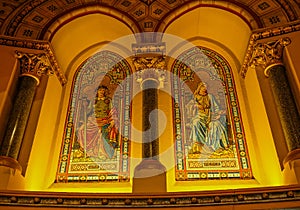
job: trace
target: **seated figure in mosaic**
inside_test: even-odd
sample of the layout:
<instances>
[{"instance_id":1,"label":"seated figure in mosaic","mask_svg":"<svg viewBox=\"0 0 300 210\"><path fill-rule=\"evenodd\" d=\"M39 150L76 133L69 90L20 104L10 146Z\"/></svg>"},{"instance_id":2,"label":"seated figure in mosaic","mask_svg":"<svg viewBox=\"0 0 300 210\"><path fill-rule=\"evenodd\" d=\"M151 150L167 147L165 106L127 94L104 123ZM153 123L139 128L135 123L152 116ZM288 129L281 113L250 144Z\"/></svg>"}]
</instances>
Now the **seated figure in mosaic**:
<instances>
[{"instance_id":1,"label":"seated figure in mosaic","mask_svg":"<svg viewBox=\"0 0 300 210\"><path fill-rule=\"evenodd\" d=\"M87 122L83 123L78 130L78 142L88 157L96 157L102 159L110 159L114 157L115 150L118 146L118 130L115 123L116 117L116 111L112 104L112 100L107 95L108 88L105 86L99 86L97 92L96 98L94 103L90 103L89 108L94 111L87 116Z\"/></svg>"},{"instance_id":2,"label":"seated figure in mosaic","mask_svg":"<svg viewBox=\"0 0 300 210\"><path fill-rule=\"evenodd\" d=\"M190 127L191 129L189 137L192 143L191 153L212 153L216 151L221 148L225 149L229 146L228 135L228 129L226 123L226 110L220 110L220 107L217 101L213 95L207 92L207 84L201 81L194 92L194 96L192 100L186 106L189 114L191 117Z\"/></svg>"}]
</instances>

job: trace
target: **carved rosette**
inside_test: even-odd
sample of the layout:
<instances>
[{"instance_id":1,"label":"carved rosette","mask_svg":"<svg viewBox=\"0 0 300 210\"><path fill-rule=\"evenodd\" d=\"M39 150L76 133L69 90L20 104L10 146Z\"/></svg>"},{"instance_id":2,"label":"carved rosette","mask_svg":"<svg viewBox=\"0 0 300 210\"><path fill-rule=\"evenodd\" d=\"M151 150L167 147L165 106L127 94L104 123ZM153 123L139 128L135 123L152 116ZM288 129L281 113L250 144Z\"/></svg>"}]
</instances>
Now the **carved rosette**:
<instances>
[{"instance_id":1,"label":"carved rosette","mask_svg":"<svg viewBox=\"0 0 300 210\"><path fill-rule=\"evenodd\" d=\"M19 59L21 72L20 76L28 76L33 78L38 81L37 82L37 86L39 84L41 76L44 75L53 75L54 71L49 60L45 54L43 53L39 54L35 54L27 53L16 51L16 57Z\"/></svg>"},{"instance_id":2,"label":"carved rosette","mask_svg":"<svg viewBox=\"0 0 300 210\"><path fill-rule=\"evenodd\" d=\"M156 81L158 85L157 86L158 88L162 88L164 87L165 77L165 68L166 64L165 57L163 56L154 56L152 57L136 57L133 59L133 63L135 67L136 73L136 81L142 85L146 80L151 80Z\"/></svg>"},{"instance_id":3,"label":"carved rosette","mask_svg":"<svg viewBox=\"0 0 300 210\"><path fill-rule=\"evenodd\" d=\"M267 77L269 76L269 69L273 66L279 65L283 65L282 60L283 50L285 46L289 45L291 42L290 38L284 37L286 38L279 39L279 40L266 43L257 43L253 45L253 48L252 55L248 64L247 63L247 67L256 68L254 67L261 66L264 70L264 72Z\"/></svg>"}]
</instances>

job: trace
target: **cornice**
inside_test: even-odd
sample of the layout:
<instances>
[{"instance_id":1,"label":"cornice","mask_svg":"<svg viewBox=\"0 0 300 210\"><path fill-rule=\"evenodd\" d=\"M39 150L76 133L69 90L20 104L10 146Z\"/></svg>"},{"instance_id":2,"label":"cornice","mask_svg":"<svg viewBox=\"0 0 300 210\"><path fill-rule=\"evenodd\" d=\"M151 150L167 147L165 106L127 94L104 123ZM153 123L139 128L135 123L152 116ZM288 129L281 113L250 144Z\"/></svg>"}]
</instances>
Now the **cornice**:
<instances>
[{"instance_id":1,"label":"cornice","mask_svg":"<svg viewBox=\"0 0 300 210\"><path fill-rule=\"evenodd\" d=\"M56 75L60 82L63 87L67 82L67 80L65 76L59 67L58 63L57 62L51 46L49 42L48 41L28 40L24 39L20 39L13 37L6 36L0 35L0 45L5 46L19 48L21 48L29 50L40 51L43 53L45 53L53 69L55 75Z\"/></svg>"},{"instance_id":2,"label":"cornice","mask_svg":"<svg viewBox=\"0 0 300 210\"><path fill-rule=\"evenodd\" d=\"M289 24L284 26L271 28L254 32L253 33L250 38L243 65L242 66L240 73L243 79L244 77L245 79L248 69L252 67L249 65L252 59L253 55L255 51L255 47L259 41L269 38L286 35L290 33L300 31L300 21L298 21L291 24Z\"/></svg>"},{"instance_id":3,"label":"cornice","mask_svg":"<svg viewBox=\"0 0 300 210\"><path fill-rule=\"evenodd\" d=\"M113 193L105 194L97 193L51 192L38 192L4 191L0 191L0 206L8 206L45 207L70 208L74 207L89 208L127 208L129 209L138 207L143 208L160 208L193 207L216 206L252 204L266 204L282 202L289 202L292 204L300 206L300 188L299 184L294 186L271 187L229 190L222 190L195 192L173 193L166 193L162 194L158 193L152 194L127 194Z\"/></svg>"}]
</instances>

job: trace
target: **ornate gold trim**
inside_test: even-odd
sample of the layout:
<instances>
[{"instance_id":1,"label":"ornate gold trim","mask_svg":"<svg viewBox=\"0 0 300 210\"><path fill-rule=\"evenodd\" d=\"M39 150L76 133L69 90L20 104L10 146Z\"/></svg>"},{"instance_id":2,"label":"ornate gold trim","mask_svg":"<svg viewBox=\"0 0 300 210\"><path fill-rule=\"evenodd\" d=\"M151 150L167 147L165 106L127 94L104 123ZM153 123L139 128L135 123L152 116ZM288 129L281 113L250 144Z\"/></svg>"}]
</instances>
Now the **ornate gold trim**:
<instances>
[{"instance_id":1,"label":"ornate gold trim","mask_svg":"<svg viewBox=\"0 0 300 210\"><path fill-rule=\"evenodd\" d=\"M141 86L142 87L144 82L148 80L151 80L157 82L157 88L163 88L166 76L165 73L166 64L166 60L165 56L159 55L158 56L144 57L139 57L137 56L132 59L133 64L135 68L136 74L136 80Z\"/></svg>"},{"instance_id":2,"label":"ornate gold trim","mask_svg":"<svg viewBox=\"0 0 300 210\"><path fill-rule=\"evenodd\" d=\"M13 47L26 49L33 50L36 52L40 52L40 54L45 54L48 60L52 67L53 72L54 72L63 87L67 82L67 80L65 76L59 67L50 44L48 41L30 40L22 39L0 35L0 45Z\"/></svg>"},{"instance_id":3,"label":"ornate gold trim","mask_svg":"<svg viewBox=\"0 0 300 210\"><path fill-rule=\"evenodd\" d=\"M53 70L60 82L63 87L67 82L67 80L65 76L61 70L56 60L55 56L53 52L53 50L50 44L46 45L45 48L46 54L53 68Z\"/></svg>"},{"instance_id":4,"label":"ornate gold trim","mask_svg":"<svg viewBox=\"0 0 300 210\"><path fill-rule=\"evenodd\" d=\"M139 57L139 56L134 57L132 60L133 63L135 67L135 70L138 71L148 69L165 69L166 63L165 56L161 55L156 55L158 56L153 55L155 56L148 56L150 57L143 56Z\"/></svg>"},{"instance_id":5,"label":"ornate gold trim","mask_svg":"<svg viewBox=\"0 0 300 210\"><path fill-rule=\"evenodd\" d=\"M269 208L274 207L282 207L284 206L295 207L300 205L300 189L299 185L288 185L290 186L236 189L205 191L183 192L155 193L148 193L144 194L138 193L77 193L55 192L33 192L11 191L0 191L0 206L25 206L33 208L39 208L41 203L43 207L62 208L71 208L71 209L79 207L84 208L126 208L130 209L135 208L157 208L161 209L166 208L202 208L214 206L216 208L222 204L222 206L243 205L242 206L255 204L257 208L262 208L268 206Z\"/></svg>"},{"instance_id":6,"label":"ornate gold trim","mask_svg":"<svg viewBox=\"0 0 300 210\"><path fill-rule=\"evenodd\" d=\"M260 40L267 38L284 35L284 34L288 34L293 32L300 31L300 21L290 24L290 23L284 26L271 28L262 30L257 32L254 32L251 36L249 40L248 49L247 49L245 57L244 62L241 69L240 74L242 78L245 78L247 73L248 69L254 67L250 65L249 64L253 56L254 50L255 52L255 47L253 46L257 45L257 41Z\"/></svg>"},{"instance_id":7,"label":"ornate gold trim","mask_svg":"<svg viewBox=\"0 0 300 210\"><path fill-rule=\"evenodd\" d=\"M18 161L13 158L6 156L0 156L0 166L4 166L17 170L22 171L22 167L21 166L18 162Z\"/></svg>"},{"instance_id":8,"label":"ornate gold trim","mask_svg":"<svg viewBox=\"0 0 300 210\"><path fill-rule=\"evenodd\" d=\"M44 53L40 54L36 54L20 52L21 51L15 51L16 55L16 57L20 60L21 74L20 76L29 76L37 80L37 85L39 85L40 79L41 76L45 74L48 75L52 75L55 73L54 72L50 63L50 62L47 57Z\"/></svg>"},{"instance_id":9,"label":"ornate gold trim","mask_svg":"<svg viewBox=\"0 0 300 210\"><path fill-rule=\"evenodd\" d=\"M269 69L273 66L279 65L283 65L282 60L283 50L285 46L289 45L292 41L287 37L283 37L285 38L278 39L278 40L265 43L256 43L252 46L251 55L249 53L248 55L250 59L248 59L248 63L243 66L248 69L249 68L254 68L258 66L261 66L264 70L265 75L268 77L269 75ZM243 76L245 76L245 72L244 71Z\"/></svg>"}]
</instances>

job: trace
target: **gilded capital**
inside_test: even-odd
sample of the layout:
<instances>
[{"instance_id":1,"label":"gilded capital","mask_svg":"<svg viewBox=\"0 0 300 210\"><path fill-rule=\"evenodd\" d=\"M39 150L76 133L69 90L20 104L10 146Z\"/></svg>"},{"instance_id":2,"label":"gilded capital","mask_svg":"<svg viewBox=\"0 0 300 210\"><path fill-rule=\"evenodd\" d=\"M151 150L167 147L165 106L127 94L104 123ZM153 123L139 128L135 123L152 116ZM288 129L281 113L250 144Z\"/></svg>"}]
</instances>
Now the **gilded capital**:
<instances>
[{"instance_id":1,"label":"gilded capital","mask_svg":"<svg viewBox=\"0 0 300 210\"><path fill-rule=\"evenodd\" d=\"M242 74L245 78L245 74L248 68L256 68L257 66L261 66L264 70L265 75L268 77L268 71L272 66L279 65L283 65L282 59L283 51L284 47L290 44L291 42L290 38L285 37L278 40L266 43L259 43L251 42L252 46L249 48L251 52L247 52L249 58L247 64L243 66Z\"/></svg>"},{"instance_id":2,"label":"gilded capital","mask_svg":"<svg viewBox=\"0 0 300 210\"><path fill-rule=\"evenodd\" d=\"M157 82L159 88L163 87L165 80L165 70L166 64L165 57L160 55L161 56L145 57L134 57L133 60L133 64L135 68L136 72L136 81L140 83L142 85L143 82L147 80L153 80Z\"/></svg>"},{"instance_id":3,"label":"gilded capital","mask_svg":"<svg viewBox=\"0 0 300 210\"><path fill-rule=\"evenodd\" d=\"M140 71L141 70L153 68L158 69L165 69L166 64L165 57L166 56L160 55L156 55L158 56L146 57L142 56L142 57L137 56L133 58L133 64L135 68L136 71Z\"/></svg>"},{"instance_id":4,"label":"gilded capital","mask_svg":"<svg viewBox=\"0 0 300 210\"><path fill-rule=\"evenodd\" d=\"M43 75L53 75L54 73L53 69L49 60L45 54L44 53L38 54L27 53L16 51L16 57L19 59L20 63L20 68L21 72L20 76L27 76L32 77L37 80L37 84L39 84L40 78Z\"/></svg>"}]
</instances>

